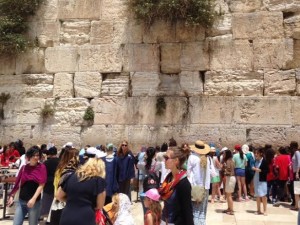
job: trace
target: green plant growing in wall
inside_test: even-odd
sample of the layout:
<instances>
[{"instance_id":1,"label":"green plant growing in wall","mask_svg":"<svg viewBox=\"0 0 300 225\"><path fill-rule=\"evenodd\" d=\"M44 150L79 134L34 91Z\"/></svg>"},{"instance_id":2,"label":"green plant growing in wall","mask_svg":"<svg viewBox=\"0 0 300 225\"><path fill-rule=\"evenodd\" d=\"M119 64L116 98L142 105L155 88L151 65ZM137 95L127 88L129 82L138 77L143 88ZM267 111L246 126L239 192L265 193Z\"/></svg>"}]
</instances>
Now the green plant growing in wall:
<instances>
[{"instance_id":1,"label":"green plant growing in wall","mask_svg":"<svg viewBox=\"0 0 300 225\"><path fill-rule=\"evenodd\" d=\"M45 104L40 113L40 114L44 120L45 119L46 119L54 115L55 111L53 107L47 104Z\"/></svg>"},{"instance_id":2,"label":"green plant growing in wall","mask_svg":"<svg viewBox=\"0 0 300 225\"><path fill-rule=\"evenodd\" d=\"M29 47L34 46L35 41L33 40L31 41L25 36L28 31L28 20L30 16L34 15L43 0L1 0L0 3L0 55L13 55L18 53L23 52Z\"/></svg>"},{"instance_id":3,"label":"green plant growing in wall","mask_svg":"<svg viewBox=\"0 0 300 225\"><path fill-rule=\"evenodd\" d=\"M8 94L4 93L1 93L0 98L1 107L0 112L0 117L3 121L4 117L4 106L10 98L11 97L9 93Z\"/></svg>"},{"instance_id":4,"label":"green plant growing in wall","mask_svg":"<svg viewBox=\"0 0 300 225\"><path fill-rule=\"evenodd\" d=\"M160 116L164 114L166 109L166 103L164 97L161 96L157 98L156 103L156 115Z\"/></svg>"},{"instance_id":5,"label":"green plant growing in wall","mask_svg":"<svg viewBox=\"0 0 300 225\"><path fill-rule=\"evenodd\" d=\"M136 19L143 21L147 26L151 26L155 20L160 20L169 21L173 23L177 21L184 21L188 25L201 25L206 28L211 27L216 19L221 15L221 12L215 11L215 0L128 0L128 4L129 8L135 15Z\"/></svg>"},{"instance_id":6,"label":"green plant growing in wall","mask_svg":"<svg viewBox=\"0 0 300 225\"><path fill-rule=\"evenodd\" d=\"M85 121L93 123L95 114L93 109L90 105L86 110L84 115L83 118Z\"/></svg>"}]
</instances>

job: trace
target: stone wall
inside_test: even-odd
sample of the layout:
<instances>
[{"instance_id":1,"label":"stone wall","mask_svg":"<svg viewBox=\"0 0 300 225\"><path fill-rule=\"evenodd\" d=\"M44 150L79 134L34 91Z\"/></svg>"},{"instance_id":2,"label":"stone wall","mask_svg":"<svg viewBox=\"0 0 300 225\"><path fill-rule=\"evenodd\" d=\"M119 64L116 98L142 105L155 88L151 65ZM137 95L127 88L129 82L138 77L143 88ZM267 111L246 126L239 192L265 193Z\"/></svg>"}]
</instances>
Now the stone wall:
<instances>
[{"instance_id":1,"label":"stone wall","mask_svg":"<svg viewBox=\"0 0 300 225\"><path fill-rule=\"evenodd\" d=\"M52 141L60 145L72 140L77 146L88 144L102 144L112 142L117 145L123 138L129 140L135 150L142 144L156 145L173 137L179 141L193 142L197 139L216 142L225 145L232 146L236 143L250 142L256 144L271 143L275 145L287 144L292 140L300 141L300 0L217 0L216 8L222 10L224 16L209 30L199 27L187 27L182 23L170 24L163 22L157 22L148 30L141 24L135 21L127 9L125 0L45 0L37 15L30 20L30 31L29 36L38 40L38 47L14 58L0 57L0 92L10 93L11 97L4 109L5 118L0 125L0 144L19 138L23 139L27 145ZM92 106L95 112L94 124L89 127L82 119L87 106ZM54 115L46 120L41 117L40 112L46 104L51 105L56 109ZM163 96L166 102L166 109L163 115L156 115L156 104L158 96Z\"/></svg>"}]
</instances>

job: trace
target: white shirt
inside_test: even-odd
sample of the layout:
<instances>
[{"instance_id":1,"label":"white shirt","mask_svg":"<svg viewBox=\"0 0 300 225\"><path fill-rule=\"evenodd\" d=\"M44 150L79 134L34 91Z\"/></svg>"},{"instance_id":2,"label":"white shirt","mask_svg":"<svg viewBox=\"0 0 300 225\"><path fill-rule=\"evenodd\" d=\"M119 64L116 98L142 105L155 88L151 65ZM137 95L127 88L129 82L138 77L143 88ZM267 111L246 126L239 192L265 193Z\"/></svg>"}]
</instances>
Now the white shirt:
<instances>
[{"instance_id":1,"label":"white shirt","mask_svg":"<svg viewBox=\"0 0 300 225\"><path fill-rule=\"evenodd\" d=\"M205 168L201 168L200 163L200 157L198 154L194 153L193 153L188 157L187 174L188 180L190 181L191 185L198 185L202 187L205 187L206 191L210 189L210 161L207 156L206 158L207 162L207 167Z\"/></svg>"}]
</instances>

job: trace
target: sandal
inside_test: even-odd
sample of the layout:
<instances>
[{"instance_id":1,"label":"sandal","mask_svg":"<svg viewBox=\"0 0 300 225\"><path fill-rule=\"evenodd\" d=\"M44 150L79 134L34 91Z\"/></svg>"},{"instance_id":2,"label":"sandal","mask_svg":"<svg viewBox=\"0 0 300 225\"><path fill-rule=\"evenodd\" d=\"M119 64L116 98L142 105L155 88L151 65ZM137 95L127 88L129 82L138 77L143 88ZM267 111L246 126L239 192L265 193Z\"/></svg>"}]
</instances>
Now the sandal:
<instances>
[{"instance_id":1,"label":"sandal","mask_svg":"<svg viewBox=\"0 0 300 225\"><path fill-rule=\"evenodd\" d=\"M295 207L291 207L293 208L290 208L290 210L297 211L299 211L299 208Z\"/></svg>"},{"instance_id":2,"label":"sandal","mask_svg":"<svg viewBox=\"0 0 300 225\"><path fill-rule=\"evenodd\" d=\"M263 213L259 211L257 211L253 214L258 215L262 215Z\"/></svg>"},{"instance_id":3,"label":"sandal","mask_svg":"<svg viewBox=\"0 0 300 225\"><path fill-rule=\"evenodd\" d=\"M222 211L223 213L227 213L231 210L227 209Z\"/></svg>"},{"instance_id":4,"label":"sandal","mask_svg":"<svg viewBox=\"0 0 300 225\"><path fill-rule=\"evenodd\" d=\"M225 214L230 215L234 215L234 212L233 211L229 211Z\"/></svg>"}]
</instances>

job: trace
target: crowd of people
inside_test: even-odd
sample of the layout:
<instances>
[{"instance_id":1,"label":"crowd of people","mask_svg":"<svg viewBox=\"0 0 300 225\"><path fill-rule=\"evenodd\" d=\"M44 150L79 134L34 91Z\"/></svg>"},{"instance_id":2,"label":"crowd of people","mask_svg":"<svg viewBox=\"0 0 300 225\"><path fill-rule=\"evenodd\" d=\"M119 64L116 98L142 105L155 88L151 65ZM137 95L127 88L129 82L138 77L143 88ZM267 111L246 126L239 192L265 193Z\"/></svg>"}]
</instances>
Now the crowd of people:
<instances>
[{"instance_id":1,"label":"crowd of people","mask_svg":"<svg viewBox=\"0 0 300 225\"><path fill-rule=\"evenodd\" d=\"M117 149L113 144L92 146L88 145L78 151L70 141L59 150L52 144L31 147L26 151L21 140L0 147L0 164L2 168L13 167L18 168L16 181L7 201L8 206L17 205L14 217L14 225L21 225L28 214L29 225L37 225L39 218L46 218L47 224L58 225L102 225L106 224L121 225L135 225L134 220L130 212L132 190L137 189L143 208L145 225L159 225L206 224L206 215L208 203L213 204L217 202L227 203L227 209L223 212L229 215L234 215L234 202L256 200L257 206L255 215L267 215L269 206L277 207L284 202L291 202L291 210L300 211L298 206L300 190L299 172L300 168L300 155L298 143L293 141L288 146L275 149L270 145L255 148L251 144L236 145L231 149L198 140L191 145L185 143L179 145L172 137L169 142L155 147L143 147L135 154L129 149L129 143L124 139Z\"/></svg>"}]
</instances>

